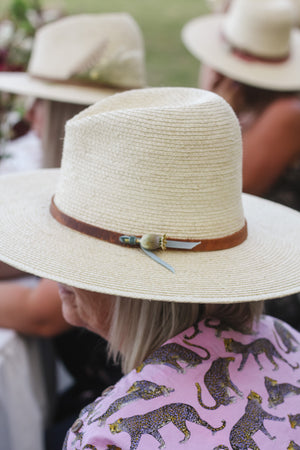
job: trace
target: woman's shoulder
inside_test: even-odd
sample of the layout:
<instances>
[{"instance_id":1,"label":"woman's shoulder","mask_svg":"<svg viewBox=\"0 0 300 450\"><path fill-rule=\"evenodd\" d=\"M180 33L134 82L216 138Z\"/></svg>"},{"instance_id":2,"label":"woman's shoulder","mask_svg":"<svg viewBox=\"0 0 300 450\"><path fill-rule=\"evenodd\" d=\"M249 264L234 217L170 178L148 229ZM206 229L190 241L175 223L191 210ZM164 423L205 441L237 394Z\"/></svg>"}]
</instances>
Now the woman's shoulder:
<instances>
[{"instance_id":1,"label":"woman's shoulder","mask_svg":"<svg viewBox=\"0 0 300 450\"><path fill-rule=\"evenodd\" d=\"M154 371L133 370L99 398L82 410L79 417L68 432L64 449L87 448L96 449L129 448L132 442L139 441L143 434L147 435L151 428L153 421L162 419L165 415L175 416L180 408L179 403L173 400L171 394L176 390L173 380L169 380L161 367ZM144 448L147 448L147 440Z\"/></svg>"},{"instance_id":2,"label":"woman's shoulder","mask_svg":"<svg viewBox=\"0 0 300 450\"><path fill-rule=\"evenodd\" d=\"M286 171L300 157L300 99L296 96L288 96L275 99L270 103L256 116L251 125L243 131L243 191L251 194L264 196L267 195L275 184Z\"/></svg>"},{"instance_id":3,"label":"woman's shoulder","mask_svg":"<svg viewBox=\"0 0 300 450\"><path fill-rule=\"evenodd\" d=\"M293 434L288 422L285 418L287 405L292 415L297 414L300 389L297 385L299 366L299 334L286 324L264 315L252 330L246 333L234 331L215 319L207 319L184 331L168 341L145 359L144 363L124 377L100 398L84 409L70 431L65 448L70 449L93 448L97 449L128 448L143 450L166 445L170 448L177 448L184 435L187 446L190 450L199 449L199 441L203 450L208 450L221 444L234 446L240 435L247 437L248 430L257 425L255 416L260 417L259 429L263 430L266 417L275 423L266 423L277 440L278 448L287 448ZM269 408L278 407L278 414L269 415ZM277 397L278 389L285 389L288 383L288 391ZM261 444L267 444L267 437Z\"/></svg>"},{"instance_id":4,"label":"woman's shoulder","mask_svg":"<svg viewBox=\"0 0 300 450\"><path fill-rule=\"evenodd\" d=\"M274 122L285 123L285 124L290 123L291 125L295 124L299 126L300 120L300 96L286 96L280 97L268 104L268 106L263 110L262 117L269 118L269 120L273 120Z\"/></svg>"}]
</instances>

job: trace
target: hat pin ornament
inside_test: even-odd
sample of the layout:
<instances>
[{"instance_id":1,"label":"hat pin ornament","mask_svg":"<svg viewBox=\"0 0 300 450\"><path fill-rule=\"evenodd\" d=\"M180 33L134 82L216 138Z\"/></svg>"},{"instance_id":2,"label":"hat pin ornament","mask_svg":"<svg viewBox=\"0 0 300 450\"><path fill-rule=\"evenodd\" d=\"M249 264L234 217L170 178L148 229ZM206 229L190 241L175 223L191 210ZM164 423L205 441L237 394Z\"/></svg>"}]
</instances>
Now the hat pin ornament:
<instances>
[{"instance_id":1,"label":"hat pin ornament","mask_svg":"<svg viewBox=\"0 0 300 450\"><path fill-rule=\"evenodd\" d=\"M141 238L134 236L121 236L119 239L121 243L132 246L136 246L139 245L146 255L147 255L155 261L173 273L175 273L174 268L170 265L157 256L153 251L158 250L162 250L164 251L169 248L186 250L190 250L192 249L201 243L201 241L197 242L188 242L182 241L168 240L166 234L160 236L154 233L144 234Z\"/></svg>"}]
</instances>

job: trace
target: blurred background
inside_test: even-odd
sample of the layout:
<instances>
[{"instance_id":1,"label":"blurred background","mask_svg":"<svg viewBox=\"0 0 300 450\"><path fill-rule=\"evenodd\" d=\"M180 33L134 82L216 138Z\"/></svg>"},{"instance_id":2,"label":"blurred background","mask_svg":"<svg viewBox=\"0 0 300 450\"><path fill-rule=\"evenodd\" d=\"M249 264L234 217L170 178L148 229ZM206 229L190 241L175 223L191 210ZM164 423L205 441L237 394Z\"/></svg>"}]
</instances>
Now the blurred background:
<instances>
[{"instance_id":1,"label":"blurred background","mask_svg":"<svg viewBox=\"0 0 300 450\"><path fill-rule=\"evenodd\" d=\"M64 15L84 13L127 12L133 16L141 28L145 42L147 79L149 86L180 86L197 87L197 81L199 69L199 63L184 47L181 41L181 30L185 23L192 18L209 12L209 3L217 0L126 0L0 0L0 71L26 71L32 48L33 40L35 33L39 27ZM0 93L0 159L4 171L4 160L8 158L7 143L27 133L28 129L28 124L24 119L28 105L24 102L24 98L10 94Z\"/></svg>"},{"instance_id":2,"label":"blurred background","mask_svg":"<svg viewBox=\"0 0 300 450\"><path fill-rule=\"evenodd\" d=\"M146 45L146 56L149 86L196 86L199 64L187 51L181 42L180 35L183 26L190 18L209 12L206 0L99 0L8 0L0 0L0 15L2 20L9 19L15 22L19 29L24 28L28 34L33 34L35 29L39 24L38 13L42 11L45 20L51 20L56 11L62 14L119 12L126 11L134 17L142 29ZM4 50L8 36L8 30L0 30L0 49Z\"/></svg>"}]
</instances>

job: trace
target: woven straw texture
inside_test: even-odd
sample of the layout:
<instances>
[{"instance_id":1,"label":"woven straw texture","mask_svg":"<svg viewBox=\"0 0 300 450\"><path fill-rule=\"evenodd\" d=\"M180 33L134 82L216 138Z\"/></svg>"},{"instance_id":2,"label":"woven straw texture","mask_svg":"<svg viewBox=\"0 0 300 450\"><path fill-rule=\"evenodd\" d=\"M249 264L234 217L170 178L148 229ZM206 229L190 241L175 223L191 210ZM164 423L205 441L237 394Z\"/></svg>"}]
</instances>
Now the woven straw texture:
<instances>
[{"instance_id":1,"label":"woven straw texture","mask_svg":"<svg viewBox=\"0 0 300 450\"><path fill-rule=\"evenodd\" d=\"M218 14L199 17L192 20L185 25L182 31L182 40L189 51L197 58L218 71L232 78L251 85L269 89L287 91L300 89L299 71L300 67L300 30L292 28L294 19L292 3L287 0L263 0L259 1L247 0L233 1L227 14ZM266 60L250 60L234 53L231 47ZM269 62L268 59L285 58L282 62Z\"/></svg>"},{"instance_id":2,"label":"woven straw texture","mask_svg":"<svg viewBox=\"0 0 300 450\"><path fill-rule=\"evenodd\" d=\"M258 300L286 295L300 290L300 214L288 208L248 195L241 196L241 137L238 122L229 105L215 94L195 89L181 88L159 88L132 91L110 97L92 106L73 118L67 125L62 168L15 176L2 177L0 193L0 256L4 261L34 274L90 290L132 297L159 300L201 302L228 302ZM172 250L156 252L162 259L174 267L175 275L149 258L140 248L128 248L102 241L72 230L57 222L49 213L50 200L54 193L56 205L66 214L99 227L126 234L167 233L169 237L198 239L222 237L233 233L243 227L245 217L249 228L249 235L246 241L232 249L210 252L195 252Z\"/></svg>"},{"instance_id":3,"label":"woven straw texture","mask_svg":"<svg viewBox=\"0 0 300 450\"><path fill-rule=\"evenodd\" d=\"M88 105L113 94L118 90L143 87L146 83L144 45L142 34L137 24L131 16L125 13L113 13L109 14L90 14L70 16L44 26L37 32L27 73L0 73L0 90L42 98L79 104Z\"/></svg>"},{"instance_id":4,"label":"woven straw texture","mask_svg":"<svg viewBox=\"0 0 300 450\"><path fill-rule=\"evenodd\" d=\"M60 183L55 196L56 205L65 213L75 218L99 227L126 234L165 233L174 238L215 238L234 233L243 227L244 219L240 198L241 186L241 135L237 120L228 104L220 101L219 97L208 92L191 89L165 89L145 89L141 95L137 89L129 95L117 95L91 106L67 123Z\"/></svg>"}]
</instances>

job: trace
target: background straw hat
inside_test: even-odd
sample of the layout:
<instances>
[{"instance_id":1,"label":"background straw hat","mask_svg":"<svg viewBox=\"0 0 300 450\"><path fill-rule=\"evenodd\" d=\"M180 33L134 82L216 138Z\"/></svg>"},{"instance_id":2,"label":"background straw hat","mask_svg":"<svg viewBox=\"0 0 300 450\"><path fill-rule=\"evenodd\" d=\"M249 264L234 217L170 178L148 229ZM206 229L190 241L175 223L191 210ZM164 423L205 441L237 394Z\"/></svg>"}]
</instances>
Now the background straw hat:
<instances>
[{"instance_id":1,"label":"background straw hat","mask_svg":"<svg viewBox=\"0 0 300 450\"><path fill-rule=\"evenodd\" d=\"M182 31L182 39L188 50L197 58L217 71L239 81L258 87L276 90L289 91L300 89L300 30L293 27L295 13L293 1L287 0L232 0L227 14L214 14L196 18L187 23Z\"/></svg>"},{"instance_id":2,"label":"background straw hat","mask_svg":"<svg viewBox=\"0 0 300 450\"><path fill-rule=\"evenodd\" d=\"M122 89L137 88L145 86L145 75L144 44L142 34L135 20L128 13L111 13L109 14L87 14L70 16L44 26L36 33L33 49L29 64L27 73L7 72L0 72L0 90L20 94L46 99L83 105L89 105Z\"/></svg>"},{"instance_id":3,"label":"background straw hat","mask_svg":"<svg viewBox=\"0 0 300 450\"><path fill-rule=\"evenodd\" d=\"M285 207L250 195L241 195L241 170L242 148L240 128L231 107L219 96L210 92L189 88L149 88L129 91L109 97L84 110L67 123L63 157L61 169L43 170L28 174L4 176L0 180L0 258L5 262L37 275L89 290L139 298L174 301L227 303L271 298L291 294L300 290L300 213ZM227 238L242 229L247 219L249 237L237 246L218 251L160 250L154 253L174 268L175 274L154 261L139 248L128 247L92 237L63 225L50 214L49 208L53 194L56 207L64 214L82 223L121 234L139 236L149 233L166 234L169 239L208 241Z\"/></svg>"}]
</instances>

